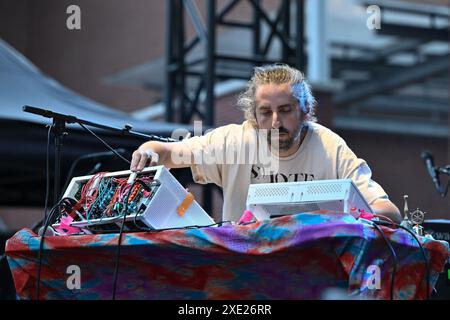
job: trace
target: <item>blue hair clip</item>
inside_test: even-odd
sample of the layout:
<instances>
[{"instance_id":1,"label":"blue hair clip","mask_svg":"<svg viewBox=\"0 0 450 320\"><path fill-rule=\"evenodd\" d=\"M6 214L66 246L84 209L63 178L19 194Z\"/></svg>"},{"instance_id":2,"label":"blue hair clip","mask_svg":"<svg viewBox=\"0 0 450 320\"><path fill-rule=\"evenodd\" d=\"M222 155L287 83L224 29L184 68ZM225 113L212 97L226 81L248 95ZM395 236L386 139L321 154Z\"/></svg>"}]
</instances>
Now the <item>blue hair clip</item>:
<instances>
[{"instance_id":1,"label":"blue hair clip","mask_svg":"<svg viewBox=\"0 0 450 320\"><path fill-rule=\"evenodd\" d=\"M307 100L309 91L307 87L305 85L304 81L301 81L301 82L293 84L291 87L292 93L294 97L298 100L301 108L305 113L309 112L307 104Z\"/></svg>"}]
</instances>

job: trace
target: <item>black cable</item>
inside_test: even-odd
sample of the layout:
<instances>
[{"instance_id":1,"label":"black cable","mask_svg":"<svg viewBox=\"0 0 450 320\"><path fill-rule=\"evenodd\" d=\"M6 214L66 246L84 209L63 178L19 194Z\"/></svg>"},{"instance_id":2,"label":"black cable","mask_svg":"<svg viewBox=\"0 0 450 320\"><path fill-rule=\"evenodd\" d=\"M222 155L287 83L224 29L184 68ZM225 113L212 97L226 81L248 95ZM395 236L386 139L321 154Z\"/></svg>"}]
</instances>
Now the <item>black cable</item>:
<instances>
[{"instance_id":1,"label":"black cable","mask_svg":"<svg viewBox=\"0 0 450 320\"><path fill-rule=\"evenodd\" d=\"M121 155L105 141L96 134L91 130L81 123L78 123L81 127L87 131L95 137L100 141L117 156L129 164L132 164L130 163L132 162L125 158Z\"/></svg>"},{"instance_id":2,"label":"black cable","mask_svg":"<svg viewBox=\"0 0 450 320\"><path fill-rule=\"evenodd\" d=\"M126 220L126 215L127 209L125 211L121 227L119 233L119 237L116 254L116 258L114 276L113 285L113 289L112 300L116 300L116 291L118 275L120 259L120 252L122 237L124 227ZM125 206L127 208L128 207L126 203Z\"/></svg>"},{"instance_id":3,"label":"black cable","mask_svg":"<svg viewBox=\"0 0 450 320\"><path fill-rule=\"evenodd\" d=\"M43 250L45 234L52 220L54 214L56 213L60 213L61 211L61 206L64 201L69 198L63 198L50 210L46 220L45 220L41 237L38 254L38 269L37 276L36 297L38 301L40 298L41 267L42 265Z\"/></svg>"},{"instance_id":4,"label":"black cable","mask_svg":"<svg viewBox=\"0 0 450 320\"><path fill-rule=\"evenodd\" d=\"M391 222L385 221L383 224L381 221L378 223L388 226L394 226L402 229L410 233L418 244L422 254L424 261L425 270L426 274L426 282L427 280L426 287L427 292L426 297L428 301L430 298L429 288L430 280L430 271L427 257L424 249L421 243L413 231L399 224L393 223L395 222Z\"/></svg>"},{"instance_id":5,"label":"black cable","mask_svg":"<svg viewBox=\"0 0 450 320\"><path fill-rule=\"evenodd\" d=\"M37 280L36 289L36 300L40 300L40 292L41 272L43 250L45 234L51 221L54 214L60 212L60 210L56 210L56 209L60 209L60 205L65 199L63 198L50 210L48 215L44 221L44 224L38 251L38 264L36 282Z\"/></svg>"},{"instance_id":6,"label":"black cable","mask_svg":"<svg viewBox=\"0 0 450 320\"><path fill-rule=\"evenodd\" d=\"M373 226L375 227L382 237L387 245L391 253L393 260L393 270L391 279L390 294L390 300L394 300L394 289L395 277L397 269L398 261L397 256L393 247L389 240L386 237L384 233L380 227L379 227L375 221L371 221Z\"/></svg>"},{"instance_id":7,"label":"black cable","mask_svg":"<svg viewBox=\"0 0 450 320\"><path fill-rule=\"evenodd\" d=\"M35 232L37 233L38 228L44 224L44 222L47 218L47 213L49 197L50 181L49 173L50 161L50 137L52 126L48 125L47 141L46 154L46 189L45 198L44 211L44 215L42 219L33 225L31 229Z\"/></svg>"},{"instance_id":8,"label":"black cable","mask_svg":"<svg viewBox=\"0 0 450 320\"><path fill-rule=\"evenodd\" d=\"M112 300L115 300L116 296L116 292L118 275L120 259L120 255L122 238L124 227L126 222L126 218L128 210L128 200L135 185L137 184L141 184L147 191L151 191L150 187L145 184L145 183L138 179L132 183L130 188L128 191L126 196L124 200L125 205L122 224L120 228L119 235L118 246L117 244L116 259L114 276L113 285L113 289Z\"/></svg>"},{"instance_id":9,"label":"black cable","mask_svg":"<svg viewBox=\"0 0 450 320\"><path fill-rule=\"evenodd\" d=\"M46 160L46 194L45 198L44 217L44 222L47 217L47 213L49 197L50 181L49 183L50 177L49 169L50 165L50 155L49 157L50 151L50 136L52 128L50 124L47 136L47 141Z\"/></svg>"},{"instance_id":10,"label":"black cable","mask_svg":"<svg viewBox=\"0 0 450 320\"><path fill-rule=\"evenodd\" d=\"M78 164L81 160L85 159L85 157L84 155L75 159L72 163L68 171L67 177L63 187L61 191L61 196L65 194L64 193L66 190L70 182L75 169ZM89 175L88 173L87 175Z\"/></svg>"},{"instance_id":11,"label":"black cable","mask_svg":"<svg viewBox=\"0 0 450 320\"><path fill-rule=\"evenodd\" d=\"M429 300L430 298L430 292L429 288L430 280L430 271L427 257L423 247L416 235L412 231L405 227L400 225L396 225L400 228L406 231L411 234L418 244L422 254L424 261L425 270L426 274L426 299Z\"/></svg>"},{"instance_id":12,"label":"black cable","mask_svg":"<svg viewBox=\"0 0 450 320\"><path fill-rule=\"evenodd\" d=\"M44 225L48 218L47 213L49 197L49 193L50 185L49 181L50 179L49 175L50 159L50 136L52 128L52 125L48 125L47 139L46 156L46 189L44 209L44 216L42 220L35 224L32 228L33 231L37 233L40 226ZM41 271L42 259L43 241L44 233L41 238L38 254L38 263L36 291L36 299L39 300L40 294L40 281Z\"/></svg>"}]
</instances>

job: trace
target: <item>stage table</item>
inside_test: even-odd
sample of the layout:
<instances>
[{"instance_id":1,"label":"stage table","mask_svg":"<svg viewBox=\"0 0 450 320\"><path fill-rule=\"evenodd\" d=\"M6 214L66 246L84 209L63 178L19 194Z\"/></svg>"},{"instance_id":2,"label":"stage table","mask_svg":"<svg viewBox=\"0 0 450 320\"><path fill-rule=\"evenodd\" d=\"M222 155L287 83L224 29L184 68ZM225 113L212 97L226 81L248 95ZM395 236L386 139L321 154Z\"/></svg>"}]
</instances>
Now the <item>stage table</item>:
<instances>
[{"instance_id":1,"label":"stage table","mask_svg":"<svg viewBox=\"0 0 450 320\"><path fill-rule=\"evenodd\" d=\"M326 288L340 288L356 299L389 299L393 266L393 259L386 243L374 227L356 220L352 216L339 213L301 213L245 225L228 225L195 229L183 229L152 232L127 233L123 235L116 298L125 299L321 299ZM41 279L41 299L112 299L112 293L118 234L98 234L94 235L82 235L46 237L42 262ZM426 295L426 275L423 257L415 240L404 230L381 227L396 252L398 263L395 275L394 299L424 299ZM22 229L7 241L6 253L13 277L19 299L35 299L38 255L40 238L29 229ZM419 236L428 258L430 270L430 291L436 282L450 254L448 243ZM71 266L79 267L80 290L67 285L73 277ZM380 280L377 285L377 269Z\"/></svg>"}]
</instances>

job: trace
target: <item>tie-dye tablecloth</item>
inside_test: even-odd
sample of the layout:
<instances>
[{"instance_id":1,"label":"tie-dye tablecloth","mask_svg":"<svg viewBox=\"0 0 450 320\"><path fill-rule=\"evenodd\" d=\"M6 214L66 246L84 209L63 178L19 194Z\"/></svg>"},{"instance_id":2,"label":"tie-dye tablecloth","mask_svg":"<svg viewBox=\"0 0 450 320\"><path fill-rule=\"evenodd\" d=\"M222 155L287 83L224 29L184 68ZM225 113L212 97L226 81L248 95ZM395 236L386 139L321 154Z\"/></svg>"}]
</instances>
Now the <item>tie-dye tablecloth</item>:
<instances>
[{"instance_id":1,"label":"tie-dye tablecloth","mask_svg":"<svg viewBox=\"0 0 450 320\"><path fill-rule=\"evenodd\" d=\"M363 298L389 299L393 262L392 255L383 239L372 226L356 221L351 215L303 213L245 225L227 225L220 227L123 234L116 298L125 299L320 299L327 288L341 288L354 297ZM72 236L46 237L41 272L41 299L111 299L118 234ZM394 290L394 299L422 299L426 297L426 276L423 257L417 243L404 230L381 227L392 244L398 259ZM34 299L36 290L37 259L40 239L30 229L22 229L7 242L6 252L13 276L18 297L22 299ZM449 256L448 243L420 237L430 265L430 289L433 287ZM73 276L79 276L80 289L76 288Z\"/></svg>"}]
</instances>

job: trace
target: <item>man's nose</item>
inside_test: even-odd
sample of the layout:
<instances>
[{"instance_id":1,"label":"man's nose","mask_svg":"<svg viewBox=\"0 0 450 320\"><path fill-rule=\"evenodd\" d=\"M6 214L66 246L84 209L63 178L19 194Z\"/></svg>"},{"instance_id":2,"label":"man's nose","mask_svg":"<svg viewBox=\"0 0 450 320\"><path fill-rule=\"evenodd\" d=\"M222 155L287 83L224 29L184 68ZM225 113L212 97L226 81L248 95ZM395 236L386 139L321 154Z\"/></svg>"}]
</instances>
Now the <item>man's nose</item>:
<instances>
[{"instance_id":1,"label":"man's nose","mask_svg":"<svg viewBox=\"0 0 450 320\"><path fill-rule=\"evenodd\" d=\"M272 115L272 128L279 128L281 125L281 123L279 115L277 112L274 112Z\"/></svg>"}]
</instances>

